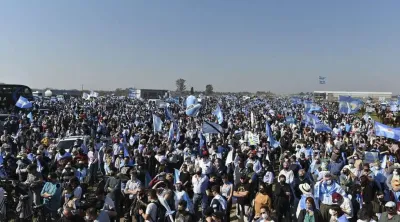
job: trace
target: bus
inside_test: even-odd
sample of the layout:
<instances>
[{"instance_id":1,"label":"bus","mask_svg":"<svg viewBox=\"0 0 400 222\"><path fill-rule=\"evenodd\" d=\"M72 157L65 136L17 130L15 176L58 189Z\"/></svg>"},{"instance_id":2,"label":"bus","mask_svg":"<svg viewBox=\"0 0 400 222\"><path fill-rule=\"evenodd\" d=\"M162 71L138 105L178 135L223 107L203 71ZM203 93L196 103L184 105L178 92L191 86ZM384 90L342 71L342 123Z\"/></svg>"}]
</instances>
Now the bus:
<instances>
[{"instance_id":1,"label":"bus","mask_svg":"<svg viewBox=\"0 0 400 222\"><path fill-rule=\"evenodd\" d=\"M0 108L9 108L15 106L15 105L18 100L20 96L22 96L26 98L30 101L34 100L32 91L29 87L24 85L10 84L0 84Z\"/></svg>"}]
</instances>

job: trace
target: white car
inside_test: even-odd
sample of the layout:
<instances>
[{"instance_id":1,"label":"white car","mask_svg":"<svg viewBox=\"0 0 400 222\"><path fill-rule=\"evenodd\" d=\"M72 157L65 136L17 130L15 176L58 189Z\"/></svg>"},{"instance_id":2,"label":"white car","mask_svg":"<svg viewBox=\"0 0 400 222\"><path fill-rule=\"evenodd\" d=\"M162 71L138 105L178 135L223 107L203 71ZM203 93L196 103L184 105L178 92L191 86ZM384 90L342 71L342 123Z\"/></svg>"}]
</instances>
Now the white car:
<instances>
[{"instance_id":1,"label":"white car","mask_svg":"<svg viewBox=\"0 0 400 222\"><path fill-rule=\"evenodd\" d=\"M72 150L72 149L76 140L78 139L82 140L84 145L86 146L89 144L90 136L68 136L70 137L66 137L62 139L61 139L57 145L57 148L58 150L63 149L67 152L73 151Z\"/></svg>"}]
</instances>

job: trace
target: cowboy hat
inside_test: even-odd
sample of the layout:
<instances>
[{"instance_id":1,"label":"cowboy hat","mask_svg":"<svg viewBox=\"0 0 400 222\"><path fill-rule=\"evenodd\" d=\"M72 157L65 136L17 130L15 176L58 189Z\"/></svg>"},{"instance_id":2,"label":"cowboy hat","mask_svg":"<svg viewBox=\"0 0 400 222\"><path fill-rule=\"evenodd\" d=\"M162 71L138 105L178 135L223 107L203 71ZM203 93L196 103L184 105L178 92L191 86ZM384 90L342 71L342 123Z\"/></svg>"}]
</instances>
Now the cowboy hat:
<instances>
[{"instance_id":1,"label":"cowboy hat","mask_svg":"<svg viewBox=\"0 0 400 222\"><path fill-rule=\"evenodd\" d=\"M301 184L300 183L299 188L302 192L304 194L310 194L311 192L311 188L309 184L307 183L303 183L305 184Z\"/></svg>"}]
</instances>

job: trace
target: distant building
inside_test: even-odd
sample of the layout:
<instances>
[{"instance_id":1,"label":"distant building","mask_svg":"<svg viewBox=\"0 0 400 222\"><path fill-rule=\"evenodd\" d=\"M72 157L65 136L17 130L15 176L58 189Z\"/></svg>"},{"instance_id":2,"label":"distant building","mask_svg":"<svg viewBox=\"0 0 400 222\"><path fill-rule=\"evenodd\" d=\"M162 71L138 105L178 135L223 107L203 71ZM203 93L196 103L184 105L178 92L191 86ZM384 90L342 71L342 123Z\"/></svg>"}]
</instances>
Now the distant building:
<instances>
[{"instance_id":1,"label":"distant building","mask_svg":"<svg viewBox=\"0 0 400 222\"><path fill-rule=\"evenodd\" d=\"M334 100L338 100L339 96L350 96L354 98L366 99L370 98L374 100L390 100L392 97L392 92L361 92L341 91L314 91L314 98L319 99Z\"/></svg>"},{"instance_id":2,"label":"distant building","mask_svg":"<svg viewBox=\"0 0 400 222\"><path fill-rule=\"evenodd\" d=\"M65 90L51 89L53 97L54 96L61 95L65 95L74 97L78 97L82 96L82 91L78 90ZM36 94L39 96L44 95L44 92L47 90L37 90L37 91L33 93Z\"/></svg>"},{"instance_id":3,"label":"distant building","mask_svg":"<svg viewBox=\"0 0 400 222\"><path fill-rule=\"evenodd\" d=\"M135 96L133 97L140 99L138 98L145 99L157 99L164 98L164 96L170 91L166 90L148 89L135 89L131 92L130 93Z\"/></svg>"}]
</instances>

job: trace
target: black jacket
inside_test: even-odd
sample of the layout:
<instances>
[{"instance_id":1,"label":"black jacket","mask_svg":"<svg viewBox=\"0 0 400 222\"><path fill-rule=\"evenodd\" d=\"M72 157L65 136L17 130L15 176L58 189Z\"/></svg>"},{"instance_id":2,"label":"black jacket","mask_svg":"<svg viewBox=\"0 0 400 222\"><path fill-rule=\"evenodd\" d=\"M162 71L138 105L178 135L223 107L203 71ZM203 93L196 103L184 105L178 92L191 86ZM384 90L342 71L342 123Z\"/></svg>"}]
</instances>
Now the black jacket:
<instances>
[{"instance_id":1,"label":"black jacket","mask_svg":"<svg viewBox=\"0 0 400 222\"><path fill-rule=\"evenodd\" d=\"M315 209L314 212L314 218L315 222L323 222L322 215L319 210ZM298 222L304 222L304 221L306 214L306 210L304 209L302 210L301 210L298 218Z\"/></svg>"}]
</instances>

